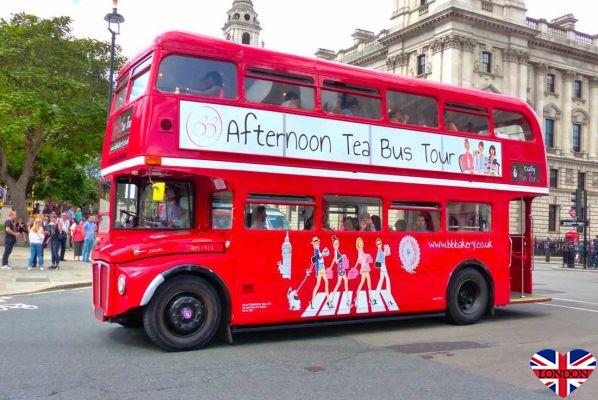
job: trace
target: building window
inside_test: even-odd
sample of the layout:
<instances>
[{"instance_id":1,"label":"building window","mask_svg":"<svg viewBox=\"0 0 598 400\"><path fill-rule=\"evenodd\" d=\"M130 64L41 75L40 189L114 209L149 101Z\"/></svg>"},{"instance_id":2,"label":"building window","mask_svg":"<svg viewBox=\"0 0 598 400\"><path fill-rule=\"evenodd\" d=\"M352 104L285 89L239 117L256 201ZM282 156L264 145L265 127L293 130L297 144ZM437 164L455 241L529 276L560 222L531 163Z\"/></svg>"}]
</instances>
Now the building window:
<instances>
[{"instance_id":1,"label":"building window","mask_svg":"<svg viewBox=\"0 0 598 400\"><path fill-rule=\"evenodd\" d=\"M423 6L429 3L430 0L420 0L420 6Z\"/></svg>"},{"instance_id":2,"label":"building window","mask_svg":"<svg viewBox=\"0 0 598 400\"><path fill-rule=\"evenodd\" d=\"M485 73L490 74L492 71L492 67L491 63L492 59L492 56L490 52L482 52L482 71Z\"/></svg>"},{"instance_id":3,"label":"building window","mask_svg":"<svg viewBox=\"0 0 598 400\"><path fill-rule=\"evenodd\" d=\"M553 188L557 188L558 186L558 169L550 169L550 187Z\"/></svg>"},{"instance_id":4,"label":"building window","mask_svg":"<svg viewBox=\"0 0 598 400\"><path fill-rule=\"evenodd\" d=\"M548 231L551 232L556 232L557 224L558 206L556 205L549 205L548 224Z\"/></svg>"},{"instance_id":5,"label":"building window","mask_svg":"<svg viewBox=\"0 0 598 400\"><path fill-rule=\"evenodd\" d=\"M581 151L581 140L582 126L579 124L573 124L573 149L576 153Z\"/></svg>"},{"instance_id":6,"label":"building window","mask_svg":"<svg viewBox=\"0 0 598 400\"><path fill-rule=\"evenodd\" d=\"M586 174L583 172L578 172L578 189L581 190L585 190L586 184Z\"/></svg>"},{"instance_id":7,"label":"building window","mask_svg":"<svg viewBox=\"0 0 598 400\"><path fill-rule=\"evenodd\" d=\"M242 36L242 44L244 44L249 45L251 41L251 35L249 33L245 32Z\"/></svg>"},{"instance_id":8,"label":"building window","mask_svg":"<svg viewBox=\"0 0 598 400\"><path fill-rule=\"evenodd\" d=\"M578 99L581 99L582 97L582 81L580 80L575 80L574 83L574 97Z\"/></svg>"},{"instance_id":9,"label":"building window","mask_svg":"<svg viewBox=\"0 0 598 400\"><path fill-rule=\"evenodd\" d=\"M555 121L552 119L548 119L548 117L545 121L545 146L548 148L553 148L554 146L555 133L554 131Z\"/></svg>"},{"instance_id":10,"label":"building window","mask_svg":"<svg viewBox=\"0 0 598 400\"><path fill-rule=\"evenodd\" d=\"M555 75L553 74L548 74L547 77L547 89L546 87L547 92L551 93L555 93Z\"/></svg>"},{"instance_id":11,"label":"building window","mask_svg":"<svg viewBox=\"0 0 598 400\"><path fill-rule=\"evenodd\" d=\"M426 56L424 55L419 55L417 58L417 75L421 75L425 74L426 70Z\"/></svg>"}]
</instances>

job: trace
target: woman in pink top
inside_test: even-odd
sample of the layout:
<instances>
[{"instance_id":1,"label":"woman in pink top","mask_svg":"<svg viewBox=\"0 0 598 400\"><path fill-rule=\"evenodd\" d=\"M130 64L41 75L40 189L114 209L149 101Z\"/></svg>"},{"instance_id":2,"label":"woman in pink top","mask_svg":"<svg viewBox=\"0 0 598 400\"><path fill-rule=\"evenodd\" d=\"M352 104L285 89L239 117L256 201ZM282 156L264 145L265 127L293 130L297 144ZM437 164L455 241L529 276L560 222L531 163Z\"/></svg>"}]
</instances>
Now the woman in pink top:
<instances>
[{"instance_id":1,"label":"woman in pink top","mask_svg":"<svg viewBox=\"0 0 598 400\"><path fill-rule=\"evenodd\" d=\"M361 281L356 291L355 304L358 308L358 296L361 289L364 283L367 283L368 293L370 300L370 305L375 305L376 301L372 298L371 291L371 280L370 273L371 269L370 265L373 261L371 255L364 252L364 243L362 238L358 237L356 241L356 246L358 253L357 261L355 265L355 269L359 264L360 266Z\"/></svg>"},{"instance_id":2,"label":"woman in pink top","mask_svg":"<svg viewBox=\"0 0 598 400\"><path fill-rule=\"evenodd\" d=\"M72 237L74 249L74 260L81 261L83 243L84 241L84 234L83 225L84 221L80 220L77 224L74 223L71 227Z\"/></svg>"}]
</instances>

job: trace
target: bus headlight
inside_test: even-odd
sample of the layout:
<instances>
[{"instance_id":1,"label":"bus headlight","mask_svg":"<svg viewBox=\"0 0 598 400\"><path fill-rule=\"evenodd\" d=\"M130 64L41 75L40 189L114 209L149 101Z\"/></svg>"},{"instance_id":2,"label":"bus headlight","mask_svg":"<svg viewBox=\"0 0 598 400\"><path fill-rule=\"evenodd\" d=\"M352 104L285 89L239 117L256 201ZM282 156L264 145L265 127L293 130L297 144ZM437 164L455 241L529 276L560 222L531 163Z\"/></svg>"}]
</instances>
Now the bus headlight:
<instances>
[{"instance_id":1,"label":"bus headlight","mask_svg":"<svg viewBox=\"0 0 598 400\"><path fill-rule=\"evenodd\" d=\"M117 288L118 286L118 292L120 295L124 295L126 287L126 277L124 274L120 274L118 278L118 283Z\"/></svg>"}]
</instances>

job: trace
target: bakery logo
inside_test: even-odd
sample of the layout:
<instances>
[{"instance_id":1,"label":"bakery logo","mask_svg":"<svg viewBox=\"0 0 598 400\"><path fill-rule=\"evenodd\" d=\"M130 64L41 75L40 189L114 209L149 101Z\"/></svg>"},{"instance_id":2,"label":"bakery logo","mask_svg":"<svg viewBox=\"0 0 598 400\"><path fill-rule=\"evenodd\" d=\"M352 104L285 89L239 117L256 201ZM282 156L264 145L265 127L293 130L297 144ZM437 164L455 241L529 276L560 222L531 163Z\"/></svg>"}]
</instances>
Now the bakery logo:
<instances>
[{"instance_id":1,"label":"bakery logo","mask_svg":"<svg viewBox=\"0 0 598 400\"><path fill-rule=\"evenodd\" d=\"M203 105L196 107L196 109L189 114L185 124L187 136L192 143L200 147L209 147L217 143L222 133L223 127L222 119L220 113L212 107Z\"/></svg>"},{"instance_id":2,"label":"bakery logo","mask_svg":"<svg viewBox=\"0 0 598 400\"><path fill-rule=\"evenodd\" d=\"M399 254L402 266L406 271L413 274L420 262L420 258L421 254L420 247L417 241L413 236L407 235L401 241L399 245Z\"/></svg>"}]
</instances>

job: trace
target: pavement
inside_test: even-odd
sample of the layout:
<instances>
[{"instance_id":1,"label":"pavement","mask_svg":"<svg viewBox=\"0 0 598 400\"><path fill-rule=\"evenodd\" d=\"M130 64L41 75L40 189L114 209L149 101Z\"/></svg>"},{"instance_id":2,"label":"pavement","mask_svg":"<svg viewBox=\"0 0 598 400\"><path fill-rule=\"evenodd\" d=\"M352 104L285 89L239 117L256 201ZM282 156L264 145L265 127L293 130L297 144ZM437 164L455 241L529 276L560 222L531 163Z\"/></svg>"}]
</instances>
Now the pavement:
<instances>
[{"instance_id":1,"label":"pavement","mask_svg":"<svg viewBox=\"0 0 598 400\"><path fill-rule=\"evenodd\" d=\"M30 251L28 247L15 247L8 262L13 266L13 270L8 270L0 269L0 295L4 296L29 293L53 289L90 286L92 282L92 271L90 263L84 263L77 261L73 261L73 251L68 248L65 256L66 261L61 261L59 270L49 270L48 268L51 264L51 254L50 249L44 249L44 272L37 269L31 271L27 271L28 260ZM5 247L1 246L0 251L3 253Z\"/></svg>"}]
</instances>

